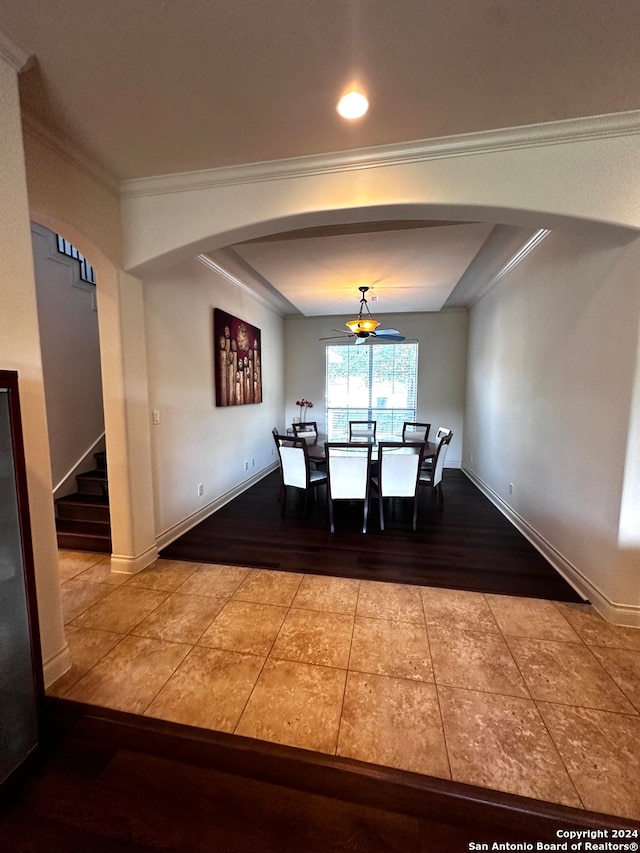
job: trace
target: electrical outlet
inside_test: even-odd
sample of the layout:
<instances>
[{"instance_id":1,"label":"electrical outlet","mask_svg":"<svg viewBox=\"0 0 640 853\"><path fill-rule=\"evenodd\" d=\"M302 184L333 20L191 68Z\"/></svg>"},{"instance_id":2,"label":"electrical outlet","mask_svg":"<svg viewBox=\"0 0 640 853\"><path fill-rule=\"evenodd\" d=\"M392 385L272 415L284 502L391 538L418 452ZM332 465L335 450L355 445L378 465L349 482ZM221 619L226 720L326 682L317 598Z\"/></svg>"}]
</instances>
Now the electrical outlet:
<instances>
[{"instance_id":1,"label":"electrical outlet","mask_svg":"<svg viewBox=\"0 0 640 853\"><path fill-rule=\"evenodd\" d=\"M248 471L249 465L248 461L245 461L244 464L244 470L247 471Z\"/></svg>"},{"instance_id":2,"label":"electrical outlet","mask_svg":"<svg viewBox=\"0 0 640 853\"><path fill-rule=\"evenodd\" d=\"M253 458L251 458L251 467L255 467L255 459Z\"/></svg>"},{"instance_id":3,"label":"electrical outlet","mask_svg":"<svg viewBox=\"0 0 640 853\"><path fill-rule=\"evenodd\" d=\"M472 451L470 454L470 462L473 463L474 459L474 455Z\"/></svg>"},{"instance_id":4,"label":"electrical outlet","mask_svg":"<svg viewBox=\"0 0 640 853\"><path fill-rule=\"evenodd\" d=\"M199 483L197 487L197 492L198 496L203 496L204 491L204 487L202 483Z\"/></svg>"},{"instance_id":5,"label":"electrical outlet","mask_svg":"<svg viewBox=\"0 0 640 853\"><path fill-rule=\"evenodd\" d=\"M160 411L158 410L153 410L153 424L157 426L160 422Z\"/></svg>"},{"instance_id":6,"label":"electrical outlet","mask_svg":"<svg viewBox=\"0 0 640 853\"><path fill-rule=\"evenodd\" d=\"M514 488L514 484L513 482L509 484L509 494L512 495L513 493Z\"/></svg>"}]
</instances>

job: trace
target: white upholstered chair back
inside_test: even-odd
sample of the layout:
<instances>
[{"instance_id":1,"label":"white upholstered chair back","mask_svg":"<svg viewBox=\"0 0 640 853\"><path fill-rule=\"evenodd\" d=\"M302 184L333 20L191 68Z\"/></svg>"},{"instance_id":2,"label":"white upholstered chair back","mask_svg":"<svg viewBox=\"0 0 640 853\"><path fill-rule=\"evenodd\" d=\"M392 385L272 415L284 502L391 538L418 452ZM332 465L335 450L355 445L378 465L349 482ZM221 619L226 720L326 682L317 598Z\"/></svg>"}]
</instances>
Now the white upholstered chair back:
<instances>
[{"instance_id":1,"label":"white upholstered chair back","mask_svg":"<svg viewBox=\"0 0 640 853\"><path fill-rule=\"evenodd\" d=\"M372 444L368 442L357 443L343 442L329 442L325 443L327 467L327 494L329 511L330 531L335 532L333 503L337 500L363 500L363 517L362 532L366 533L369 505Z\"/></svg>"},{"instance_id":2,"label":"white upholstered chair back","mask_svg":"<svg viewBox=\"0 0 640 853\"><path fill-rule=\"evenodd\" d=\"M379 492L384 497L413 497L416 492L420 466L424 449L422 444L411 442L404 443L394 442L381 442L379 446Z\"/></svg>"},{"instance_id":3,"label":"white upholstered chair back","mask_svg":"<svg viewBox=\"0 0 640 853\"><path fill-rule=\"evenodd\" d=\"M288 446L285 444L280 446L280 453L282 468L283 481L286 486L292 486L300 488L306 488L307 482L307 464L303 448L300 446Z\"/></svg>"},{"instance_id":4,"label":"white upholstered chair back","mask_svg":"<svg viewBox=\"0 0 640 853\"><path fill-rule=\"evenodd\" d=\"M402 433L402 441L426 441L428 440L431 424L422 422L404 422Z\"/></svg>"},{"instance_id":5,"label":"white upholstered chair back","mask_svg":"<svg viewBox=\"0 0 640 853\"><path fill-rule=\"evenodd\" d=\"M367 497L370 468L371 447L368 443L354 446L344 443L329 443L327 449L327 466L330 496L334 499L363 500Z\"/></svg>"},{"instance_id":6,"label":"white upholstered chair back","mask_svg":"<svg viewBox=\"0 0 640 853\"><path fill-rule=\"evenodd\" d=\"M444 466L447 452L452 436L451 430L450 432L441 439L436 454L432 475L432 485L436 486L442 482Z\"/></svg>"}]
</instances>

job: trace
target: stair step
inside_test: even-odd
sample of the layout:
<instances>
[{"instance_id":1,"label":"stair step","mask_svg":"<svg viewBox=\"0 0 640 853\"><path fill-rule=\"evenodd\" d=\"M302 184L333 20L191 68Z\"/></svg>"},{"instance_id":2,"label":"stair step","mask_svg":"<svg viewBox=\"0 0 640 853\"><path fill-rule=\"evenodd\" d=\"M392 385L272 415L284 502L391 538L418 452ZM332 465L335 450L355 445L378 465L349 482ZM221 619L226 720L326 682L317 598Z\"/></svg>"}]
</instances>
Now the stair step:
<instances>
[{"instance_id":1,"label":"stair step","mask_svg":"<svg viewBox=\"0 0 640 853\"><path fill-rule=\"evenodd\" d=\"M111 543L110 526L108 522L90 521L86 522L75 520L57 518L56 523L58 547L73 550L87 550L107 553L111 553Z\"/></svg>"},{"instance_id":2,"label":"stair step","mask_svg":"<svg viewBox=\"0 0 640 853\"><path fill-rule=\"evenodd\" d=\"M55 500L56 514L59 519L75 519L85 521L94 521L109 522L110 518L108 499L102 495L98 495L75 493Z\"/></svg>"},{"instance_id":3,"label":"stair step","mask_svg":"<svg viewBox=\"0 0 640 853\"><path fill-rule=\"evenodd\" d=\"M95 470L75 476L78 488L78 492L82 494L103 495L107 496L108 490L106 474L104 471Z\"/></svg>"},{"instance_id":4,"label":"stair step","mask_svg":"<svg viewBox=\"0 0 640 853\"><path fill-rule=\"evenodd\" d=\"M110 538L106 539L102 537L86 536L79 534L64 533L58 532L57 540L59 549L78 551L87 551L100 553L111 554L112 550Z\"/></svg>"},{"instance_id":5,"label":"stair step","mask_svg":"<svg viewBox=\"0 0 640 853\"><path fill-rule=\"evenodd\" d=\"M94 454L94 458L96 463L96 468L97 470L106 474L107 467L106 466L106 451L99 451Z\"/></svg>"}]
</instances>

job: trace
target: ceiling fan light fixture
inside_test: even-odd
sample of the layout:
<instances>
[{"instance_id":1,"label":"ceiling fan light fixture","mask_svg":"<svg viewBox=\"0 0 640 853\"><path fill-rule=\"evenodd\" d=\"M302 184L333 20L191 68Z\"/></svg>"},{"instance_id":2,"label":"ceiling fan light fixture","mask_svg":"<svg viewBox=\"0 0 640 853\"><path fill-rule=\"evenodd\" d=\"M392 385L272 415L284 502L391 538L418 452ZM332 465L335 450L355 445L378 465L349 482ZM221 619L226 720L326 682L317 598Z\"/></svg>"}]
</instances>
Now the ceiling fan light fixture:
<instances>
[{"instance_id":1,"label":"ceiling fan light fixture","mask_svg":"<svg viewBox=\"0 0 640 853\"><path fill-rule=\"evenodd\" d=\"M369 309L365 295L369 289L366 285L358 288L362 294L360 302L360 308L358 316L354 319L347 321L346 325L349 329L351 333L361 337L366 337L371 334L375 333L376 328L379 326L379 322L372 317Z\"/></svg>"},{"instance_id":2,"label":"ceiling fan light fixture","mask_svg":"<svg viewBox=\"0 0 640 853\"><path fill-rule=\"evenodd\" d=\"M359 317L346 322L346 324L352 333L357 334L374 332L379 325L378 321L370 317Z\"/></svg>"}]
</instances>

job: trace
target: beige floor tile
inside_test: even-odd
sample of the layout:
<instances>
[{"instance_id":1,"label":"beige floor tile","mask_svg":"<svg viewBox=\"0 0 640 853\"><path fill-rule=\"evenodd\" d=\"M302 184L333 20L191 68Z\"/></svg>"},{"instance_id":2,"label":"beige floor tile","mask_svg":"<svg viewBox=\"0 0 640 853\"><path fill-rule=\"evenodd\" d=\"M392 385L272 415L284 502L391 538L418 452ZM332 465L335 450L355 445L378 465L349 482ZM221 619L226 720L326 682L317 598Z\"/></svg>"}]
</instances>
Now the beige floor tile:
<instances>
[{"instance_id":1,"label":"beige floor tile","mask_svg":"<svg viewBox=\"0 0 640 853\"><path fill-rule=\"evenodd\" d=\"M107 654L123 639L124 635L110 632L81 628L68 625L65 630L72 664L71 668L47 690L47 694L61 697Z\"/></svg>"},{"instance_id":2,"label":"beige floor tile","mask_svg":"<svg viewBox=\"0 0 640 853\"><path fill-rule=\"evenodd\" d=\"M210 647L265 656L269 654L279 630L288 611L285 607L241 601L233 599L227 603L201 638L200 645Z\"/></svg>"},{"instance_id":3,"label":"beige floor tile","mask_svg":"<svg viewBox=\"0 0 640 853\"><path fill-rule=\"evenodd\" d=\"M236 729L237 734L306 749L333 754L336 748L347 671L289 661L269 659L263 669Z\"/></svg>"},{"instance_id":4,"label":"beige floor tile","mask_svg":"<svg viewBox=\"0 0 640 853\"><path fill-rule=\"evenodd\" d=\"M73 624L82 627L111 631L124 634L128 633L147 617L153 610L167 598L167 593L139 588L135 588L125 585L110 591L109 595L99 601L75 619Z\"/></svg>"},{"instance_id":5,"label":"beige floor tile","mask_svg":"<svg viewBox=\"0 0 640 853\"><path fill-rule=\"evenodd\" d=\"M597 710L538 703L539 710L587 809L640 821L640 788L638 784L638 757L640 753L640 717L617 714Z\"/></svg>"},{"instance_id":6,"label":"beige floor tile","mask_svg":"<svg viewBox=\"0 0 640 853\"><path fill-rule=\"evenodd\" d=\"M215 597L186 595L174 593L168 596L149 616L132 630L135 635L194 645L198 642L224 605L224 601Z\"/></svg>"},{"instance_id":7,"label":"beige floor tile","mask_svg":"<svg viewBox=\"0 0 640 853\"><path fill-rule=\"evenodd\" d=\"M236 599L280 606L290 606L297 592L303 577L303 574L257 569L252 569L234 595Z\"/></svg>"},{"instance_id":8,"label":"beige floor tile","mask_svg":"<svg viewBox=\"0 0 640 853\"><path fill-rule=\"evenodd\" d=\"M484 594L475 592L427 587L422 587L420 591L427 625L431 625L450 628L460 628L491 633L499 633L499 629Z\"/></svg>"},{"instance_id":9,"label":"beige floor tile","mask_svg":"<svg viewBox=\"0 0 640 853\"><path fill-rule=\"evenodd\" d=\"M109 556L102 553L97 553L80 551L58 550L58 568L61 581L68 580L77 576L91 567L105 560L110 560Z\"/></svg>"},{"instance_id":10,"label":"beige floor tile","mask_svg":"<svg viewBox=\"0 0 640 853\"><path fill-rule=\"evenodd\" d=\"M80 578L74 578L61 584L61 600L64 620L67 624L114 591L113 587L108 585L89 581L85 581Z\"/></svg>"},{"instance_id":11,"label":"beige floor tile","mask_svg":"<svg viewBox=\"0 0 640 853\"><path fill-rule=\"evenodd\" d=\"M202 564L175 590L181 593L217 597L226 600L233 594L250 572L247 568L210 564Z\"/></svg>"},{"instance_id":12,"label":"beige floor tile","mask_svg":"<svg viewBox=\"0 0 640 853\"><path fill-rule=\"evenodd\" d=\"M399 621L413 622L417 624L424 624L424 614L420 592L420 587L400 584L386 583L375 581L362 581L358 598L357 615Z\"/></svg>"},{"instance_id":13,"label":"beige floor tile","mask_svg":"<svg viewBox=\"0 0 640 853\"><path fill-rule=\"evenodd\" d=\"M106 584L112 586L119 586L125 583L130 576L126 574L111 572L111 558L107 556L82 572L78 579L93 581Z\"/></svg>"},{"instance_id":14,"label":"beige floor tile","mask_svg":"<svg viewBox=\"0 0 640 853\"><path fill-rule=\"evenodd\" d=\"M264 663L263 657L216 649L196 647L168 681L148 708L144 715L184 724L232 733L239 719Z\"/></svg>"},{"instance_id":15,"label":"beige floor tile","mask_svg":"<svg viewBox=\"0 0 640 853\"><path fill-rule=\"evenodd\" d=\"M355 623L348 669L356 671L421 681L433 682L433 672L426 628L415 623L399 622L357 616Z\"/></svg>"},{"instance_id":16,"label":"beige floor tile","mask_svg":"<svg viewBox=\"0 0 640 853\"><path fill-rule=\"evenodd\" d=\"M433 626L428 628L430 647L434 670L434 677L437 684L529 698L529 693L502 635Z\"/></svg>"},{"instance_id":17,"label":"beige floor tile","mask_svg":"<svg viewBox=\"0 0 640 853\"><path fill-rule=\"evenodd\" d=\"M600 646L640 650L640 629L614 625L606 621L600 616L592 605L560 602L555 604L560 611L567 619L583 641L587 644Z\"/></svg>"},{"instance_id":18,"label":"beige floor tile","mask_svg":"<svg viewBox=\"0 0 640 853\"><path fill-rule=\"evenodd\" d=\"M500 628L504 634L510 636L573 642L578 642L579 638L571 625L552 601L533 598L487 594L486 599Z\"/></svg>"},{"instance_id":19,"label":"beige floor tile","mask_svg":"<svg viewBox=\"0 0 640 853\"><path fill-rule=\"evenodd\" d=\"M337 754L367 762L449 779L450 774L435 685L378 675L348 672Z\"/></svg>"},{"instance_id":20,"label":"beige floor tile","mask_svg":"<svg viewBox=\"0 0 640 853\"><path fill-rule=\"evenodd\" d=\"M553 702L625 713L635 713L633 708L612 679L584 643L571 643L508 637L507 642L509 646L532 697L536 700Z\"/></svg>"},{"instance_id":21,"label":"beige floor tile","mask_svg":"<svg viewBox=\"0 0 640 853\"><path fill-rule=\"evenodd\" d=\"M157 693L170 677L190 650L191 646L144 638L126 637L66 693L66 698L108 708L139 714L143 713Z\"/></svg>"},{"instance_id":22,"label":"beige floor tile","mask_svg":"<svg viewBox=\"0 0 640 853\"><path fill-rule=\"evenodd\" d=\"M186 561L158 559L149 566L129 578L127 585L169 592L174 592L190 577L199 570L200 564Z\"/></svg>"},{"instance_id":23,"label":"beige floor tile","mask_svg":"<svg viewBox=\"0 0 640 853\"><path fill-rule=\"evenodd\" d=\"M452 776L454 781L580 808L582 804L558 752L533 701L514 697L438 686L438 691Z\"/></svg>"},{"instance_id":24,"label":"beige floor tile","mask_svg":"<svg viewBox=\"0 0 640 853\"><path fill-rule=\"evenodd\" d=\"M298 608L349 614L354 615L355 613L360 585L360 581L354 579L330 577L311 575L304 575L293 602L293 606Z\"/></svg>"},{"instance_id":25,"label":"beige floor tile","mask_svg":"<svg viewBox=\"0 0 640 853\"><path fill-rule=\"evenodd\" d=\"M271 651L271 657L275 658L346 669L348 665L354 619L351 615L290 608Z\"/></svg>"},{"instance_id":26,"label":"beige floor tile","mask_svg":"<svg viewBox=\"0 0 640 853\"><path fill-rule=\"evenodd\" d=\"M591 650L601 664L606 670L633 705L638 712L640 712L640 651L624 649L597 647L591 646Z\"/></svg>"}]
</instances>

